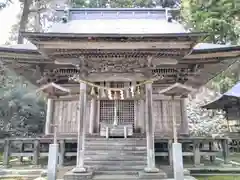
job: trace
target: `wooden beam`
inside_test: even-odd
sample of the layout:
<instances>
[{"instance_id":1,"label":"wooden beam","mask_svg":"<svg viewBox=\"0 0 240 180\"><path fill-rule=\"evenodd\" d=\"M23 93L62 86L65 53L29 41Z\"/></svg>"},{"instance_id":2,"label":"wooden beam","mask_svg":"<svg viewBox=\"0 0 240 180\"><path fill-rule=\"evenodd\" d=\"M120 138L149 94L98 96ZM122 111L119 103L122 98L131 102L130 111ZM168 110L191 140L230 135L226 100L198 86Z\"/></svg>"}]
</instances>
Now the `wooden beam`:
<instances>
[{"instance_id":1,"label":"wooden beam","mask_svg":"<svg viewBox=\"0 0 240 180\"><path fill-rule=\"evenodd\" d=\"M27 53L24 54L20 53L22 54L15 53L11 53L3 52L5 53L0 53L0 57L4 59L5 58L6 58L21 59L19 58L24 59L45 59L39 54L40 55L35 55Z\"/></svg>"},{"instance_id":2,"label":"wooden beam","mask_svg":"<svg viewBox=\"0 0 240 180\"><path fill-rule=\"evenodd\" d=\"M186 59L201 59L214 58L229 57L235 57L240 56L240 51L231 51L229 52L221 52L211 53L191 54L184 57L184 61Z\"/></svg>"},{"instance_id":3,"label":"wooden beam","mask_svg":"<svg viewBox=\"0 0 240 180\"><path fill-rule=\"evenodd\" d=\"M54 62L48 61L42 61L42 59L40 60L39 58L38 60L34 59L14 59L16 58L12 59L14 58L11 59L7 58L9 59L2 58L0 59L4 62L8 62L10 63L14 62L15 64L15 62L19 64L50 64Z\"/></svg>"},{"instance_id":4,"label":"wooden beam","mask_svg":"<svg viewBox=\"0 0 240 180\"><path fill-rule=\"evenodd\" d=\"M72 42L64 41L49 41L45 42L38 42L38 47L41 49L120 49L124 50L131 49L190 49L191 47L191 43L193 43L188 41L184 42L177 42L171 41L173 42L82 42L70 41Z\"/></svg>"}]
</instances>

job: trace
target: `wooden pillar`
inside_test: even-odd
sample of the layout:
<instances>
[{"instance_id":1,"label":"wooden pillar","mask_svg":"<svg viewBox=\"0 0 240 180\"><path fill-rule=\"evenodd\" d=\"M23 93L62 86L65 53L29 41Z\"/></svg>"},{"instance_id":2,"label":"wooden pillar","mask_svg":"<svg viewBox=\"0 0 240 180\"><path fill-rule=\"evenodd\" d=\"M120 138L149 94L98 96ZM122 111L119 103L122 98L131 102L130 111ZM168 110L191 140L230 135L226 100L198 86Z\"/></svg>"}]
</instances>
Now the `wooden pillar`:
<instances>
[{"instance_id":1,"label":"wooden pillar","mask_svg":"<svg viewBox=\"0 0 240 180\"><path fill-rule=\"evenodd\" d=\"M214 142L212 141L210 142L209 143L209 150L210 152L214 151ZM213 162L214 162L216 157L214 156L210 156L210 161Z\"/></svg>"},{"instance_id":2,"label":"wooden pillar","mask_svg":"<svg viewBox=\"0 0 240 180\"><path fill-rule=\"evenodd\" d=\"M48 97L47 104L47 112L46 116L45 129L45 134L47 135L51 133L51 127L53 116L53 108L54 102L53 104L53 99L49 98Z\"/></svg>"},{"instance_id":3,"label":"wooden pillar","mask_svg":"<svg viewBox=\"0 0 240 180\"><path fill-rule=\"evenodd\" d=\"M200 164L201 157L200 154L200 142L196 140L194 140L193 145L194 160L194 164L195 166L199 166Z\"/></svg>"},{"instance_id":4,"label":"wooden pillar","mask_svg":"<svg viewBox=\"0 0 240 180\"><path fill-rule=\"evenodd\" d=\"M96 128L95 126L96 130L95 128L96 133L99 133L100 131L100 100L97 100L96 103L96 126L95 124Z\"/></svg>"},{"instance_id":5,"label":"wooden pillar","mask_svg":"<svg viewBox=\"0 0 240 180\"><path fill-rule=\"evenodd\" d=\"M145 106L147 111L146 118L146 130L147 148L147 166L145 169L146 172L156 172L160 171L155 167L155 155L154 138L153 115L152 98L152 84L146 84L146 106Z\"/></svg>"},{"instance_id":6,"label":"wooden pillar","mask_svg":"<svg viewBox=\"0 0 240 180\"><path fill-rule=\"evenodd\" d=\"M226 164L230 163L229 162L229 148L228 141L229 140L226 139L222 140L221 144L222 142L222 150L224 162Z\"/></svg>"},{"instance_id":7,"label":"wooden pillar","mask_svg":"<svg viewBox=\"0 0 240 180\"><path fill-rule=\"evenodd\" d=\"M33 163L34 165L38 165L39 163L40 148L40 145L39 140L35 140L34 143L34 150L33 159Z\"/></svg>"},{"instance_id":8,"label":"wooden pillar","mask_svg":"<svg viewBox=\"0 0 240 180\"><path fill-rule=\"evenodd\" d=\"M173 142L171 138L169 141L168 139L168 152L169 164L172 168L173 165L173 161L172 150L172 144Z\"/></svg>"},{"instance_id":9,"label":"wooden pillar","mask_svg":"<svg viewBox=\"0 0 240 180\"><path fill-rule=\"evenodd\" d=\"M86 168L84 166L84 152L85 134L85 122L86 112L87 100L87 96L86 92L87 86L86 84L81 82L80 85L79 105L79 112L78 129L78 139L77 144L78 142L77 149L77 162L76 167L73 171L77 173L86 172Z\"/></svg>"},{"instance_id":10,"label":"wooden pillar","mask_svg":"<svg viewBox=\"0 0 240 180\"><path fill-rule=\"evenodd\" d=\"M186 105L186 99L182 99L180 100L181 116L181 127L180 134L183 135L188 135L189 133L189 129L187 116Z\"/></svg>"},{"instance_id":11,"label":"wooden pillar","mask_svg":"<svg viewBox=\"0 0 240 180\"><path fill-rule=\"evenodd\" d=\"M95 98L92 98L90 104L91 102L90 113L89 128L89 134L93 134L95 129L94 125L95 127L96 117L96 108L97 102Z\"/></svg>"},{"instance_id":12,"label":"wooden pillar","mask_svg":"<svg viewBox=\"0 0 240 180\"><path fill-rule=\"evenodd\" d=\"M145 120L144 112L145 114L144 110L145 112L144 103L145 103L143 99L140 99L139 102L139 109L138 114L139 112L139 117L138 121L140 121L141 133L145 133L145 123L146 125Z\"/></svg>"},{"instance_id":13,"label":"wooden pillar","mask_svg":"<svg viewBox=\"0 0 240 180\"><path fill-rule=\"evenodd\" d=\"M134 100L134 131L136 134L139 130L139 120L138 115L139 109L138 100Z\"/></svg>"},{"instance_id":14,"label":"wooden pillar","mask_svg":"<svg viewBox=\"0 0 240 180\"><path fill-rule=\"evenodd\" d=\"M177 143L178 141L178 135L177 126L176 111L176 102L174 98L174 96L172 96L172 102L171 100L172 110L172 127L173 137L174 143Z\"/></svg>"},{"instance_id":15,"label":"wooden pillar","mask_svg":"<svg viewBox=\"0 0 240 180\"><path fill-rule=\"evenodd\" d=\"M10 149L10 140L9 139L5 139L4 146L4 151L3 160L3 164L4 166L8 166L9 165L9 161Z\"/></svg>"},{"instance_id":16,"label":"wooden pillar","mask_svg":"<svg viewBox=\"0 0 240 180\"><path fill-rule=\"evenodd\" d=\"M60 140L59 144L60 142L59 156L59 165L61 168L64 164L65 150L65 141L64 140Z\"/></svg>"},{"instance_id":17,"label":"wooden pillar","mask_svg":"<svg viewBox=\"0 0 240 180\"><path fill-rule=\"evenodd\" d=\"M24 153L24 142L22 140L20 143L20 152L21 154ZM23 156L21 155L20 154L19 159L19 160L22 165L23 161Z\"/></svg>"}]
</instances>

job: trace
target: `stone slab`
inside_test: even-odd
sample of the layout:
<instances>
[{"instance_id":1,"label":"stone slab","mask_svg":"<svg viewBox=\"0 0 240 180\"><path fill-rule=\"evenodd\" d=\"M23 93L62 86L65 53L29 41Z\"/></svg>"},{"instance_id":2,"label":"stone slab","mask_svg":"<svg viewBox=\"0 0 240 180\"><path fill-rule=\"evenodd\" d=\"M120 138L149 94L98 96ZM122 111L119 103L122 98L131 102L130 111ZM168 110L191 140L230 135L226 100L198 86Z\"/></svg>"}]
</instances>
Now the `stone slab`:
<instances>
[{"instance_id":1,"label":"stone slab","mask_svg":"<svg viewBox=\"0 0 240 180\"><path fill-rule=\"evenodd\" d=\"M183 161L182 148L182 144L180 143L173 143L172 146L172 152L173 162L173 166L174 176L175 180L184 180L184 174Z\"/></svg>"},{"instance_id":2,"label":"stone slab","mask_svg":"<svg viewBox=\"0 0 240 180\"><path fill-rule=\"evenodd\" d=\"M188 169L184 169L184 176L190 176L190 171Z\"/></svg>"},{"instance_id":3,"label":"stone slab","mask_svg":"<svg viewBox=\"0 0 240 180\"><path fill-rule=\"evenodd\" d=\"M199 168L204 167L206 166L202 163L201 164L197 164L193 166L198 168L199 166Z\"/></svg>"},{"instance_id":4,"label":"stone slab","mask_svg":"<svg viewBox=\"0 0 240 180\"><path fill-rule=\"evenodd\" d=\"M58 155L59 145L57 144L50 144L49 149L48 162L47 175L47 179L50 180L56 180L57 167L58 161Z\"/></svg>"},{"instance_id":5,"label":"stone slab","mask_svg":"<svg viewBox=\"0 0 240 180\"><path fill-rule=\"evenodd\" d=\"M233 167L233 164L229 163L227 164L225 163L220 165L223 167L231 167L229 168Z\"/></svg>"},{"instance_id":6,"label":"stone slab","mask_svg":"<svg viewBox=\"0 0 240 180\"><path fill-rule=\"evenodd\" d=\"M145 179L143 180L152 179L150 180L159 179L166 179L167 177L167 175L164 171L160 170L158 171L160 172L152 173L143 171L139 172L139 179Z\"/></svg>"},{"instance_id":7,"label":"stone slab","mask_svg":"<svg viewBox=\"0 0 240 180\"><path fill-rule=\"evenodd\" d=\"M64 176L64 180L88 180L93 178L93 172L92 172L76 173L72 171L67 172Z\"/></svg>"}]
</instances>

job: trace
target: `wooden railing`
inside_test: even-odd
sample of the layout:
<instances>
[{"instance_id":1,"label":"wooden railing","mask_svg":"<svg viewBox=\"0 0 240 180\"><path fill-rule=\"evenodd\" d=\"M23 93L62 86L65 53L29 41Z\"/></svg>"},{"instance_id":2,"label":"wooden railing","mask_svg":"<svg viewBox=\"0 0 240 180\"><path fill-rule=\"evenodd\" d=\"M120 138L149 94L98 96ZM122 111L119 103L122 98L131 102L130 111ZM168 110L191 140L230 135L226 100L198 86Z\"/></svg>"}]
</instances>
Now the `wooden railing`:
<instances>
[{"instance_id":1,"label":"wooden railing","mask_svg":"<svg viewBox=\"0 0 240 180\"><path fill-rule=\"evenodd\" d=\"M48 157L48 148L50 143L53 143L53 137L43 137L39 138L9 138L0 140L0 144L4 145L3 160L3 165L7 166L9 163L10 157L32 157L32 162L35 166L39 164L39 157ZM222 138L200 137L179 137L179 140L182 144L184 157L192 157L194 165L198 166L201 162L201 157L206 156L210 156L210 160L214 161L216 156L222 153L223 157L225 163L228 163L229 149L229 138ZM58 143L60 144L59 157L59 164L62 165L64 164L64 157L76 156L76 146L71 146L72 143L76 145L77 141L76 135L71 137L58 137ZM155 155L168 158L168 161L171 166L172 162L172 157L171 153L172 151L171 147L172 143L172 138L163 137L161 138L155 138L155 147L156 151ZM240 142L240 136L239 139L234 139ZM218 148L213 145L216 144ZM94 138L91 139L94 140Z\"/></svg>"}]
</instances>

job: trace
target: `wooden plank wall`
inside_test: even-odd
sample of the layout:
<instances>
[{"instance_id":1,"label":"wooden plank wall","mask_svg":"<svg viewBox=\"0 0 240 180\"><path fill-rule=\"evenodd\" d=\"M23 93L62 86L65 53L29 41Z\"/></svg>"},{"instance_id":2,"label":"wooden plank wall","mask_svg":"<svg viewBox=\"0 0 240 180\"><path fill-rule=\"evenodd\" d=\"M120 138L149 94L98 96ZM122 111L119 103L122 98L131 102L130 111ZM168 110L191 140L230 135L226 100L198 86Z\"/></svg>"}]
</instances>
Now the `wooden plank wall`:
<instances>
[{"instance_id":1,"label":"wooden plank wall","mask_svg":"<svg viewBox=\"0 0 240 180\"><path fill-rule=\"evenodd\" d=\"M181 107L181 101L180 99L178 100L173 100L175 101L169 100L157 100L153 101L153 113L155 132L155 136L159 137L164 136L172 136L172 112L173 114L172 108L173 103L175 106L176 120L178 127L178 133L182 133L187 131L183 129L182 123L183 123L188 120L182 118L182 108L184 108L185 107ZM184 127L184 128L188 128L189 127Z\"/></svg>"},{"instance_id":2,"label":"wooden plank wall","mask_svg":"<svg viewBox=\"0 0 240 180\"><path fill-rule=\"evenodd\" d=\"M58 133L61 134L76 134L78 125L77 124L79 117L78 110L79 112L79 103L78 99L74 100L54 100L54 107L53 120L53 124L58 124ZM88 101L86 117L87 118L86 123L86 132L88 131L89 127L90 101Z\"/></svg>"},{"instance_id":3,"label":"wooden plank wall","mask_svg":"<svg viewBox=\"0 0 240 180\"><path fill-rule=\"evenodd\" d=\"M54 100L54 108L53 119L52 123L54 124L56 123L59 125L58 130L58 134L77 134L78 108L78 99L71 100ZM155 137L166 136L172 136L172 105L173 101L164 99L160 100L153 100L153 110L155 133ZM186 120L182 115L182 109L181 104L181 100L179 99L174 101L175 105L177 125L179 123L178 132L181 133L181 131L186 132L188 127L186 125ZM135 121L136 129L141 129L142 127L144 133L145 123L140 121L144 121L143 113L135 113ZM88 101L86 117L86 132L87 134L89 129L90 111L90 101ZM135 102L135 109L137 112L142 111L139 102ZM185 124L184 126L181 126L181 123ZM184 127L186 129L181 129Z\"/></svg>"}]
</instances>

